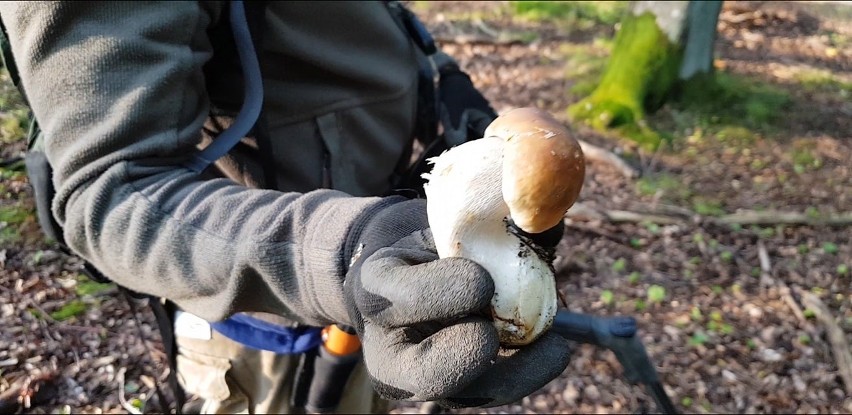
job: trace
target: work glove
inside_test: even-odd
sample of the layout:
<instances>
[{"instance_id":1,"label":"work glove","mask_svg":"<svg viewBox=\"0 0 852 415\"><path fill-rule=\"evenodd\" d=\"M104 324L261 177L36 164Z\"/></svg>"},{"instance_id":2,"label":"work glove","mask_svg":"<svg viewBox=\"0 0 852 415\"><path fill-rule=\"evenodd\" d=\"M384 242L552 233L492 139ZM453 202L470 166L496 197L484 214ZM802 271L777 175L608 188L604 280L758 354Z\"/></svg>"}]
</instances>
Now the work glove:
<instances>
[{"instance_id":1,"label":"work glove","mask_svg":"<svg viewBox=\"0 0 852 415\"><path fill-rule=\"evenodd\" d=\"M436 401L444 407L491 407L516 401L539 389L562 372L569 362L568 342L557 335L546 333L532 344L516 349L501 348L495 327L487 316L494 289L493 281L486 270L474 262L463 258L438 258L428 225L425 199L394 202L377 213L359 229L353 229L352 261L343 285L351 321L361 338L365 363L376 391L384 398L393 400Z\"/></svg>"},{"instance_id":2,"label":"work glove","mask_svg":"<svg viewBox=\"0 0 852 415\"><path fill-rule=\"evenodd\" d=\"M462 71L454 60L443 52L437 52L433 58L440 74L439 83L439 116L443 130L443 134L449 148L473 139L477 139L483 137L485 130L497 115L483 95L476 88L467 74Z\"/></svg>"}]
</instances>

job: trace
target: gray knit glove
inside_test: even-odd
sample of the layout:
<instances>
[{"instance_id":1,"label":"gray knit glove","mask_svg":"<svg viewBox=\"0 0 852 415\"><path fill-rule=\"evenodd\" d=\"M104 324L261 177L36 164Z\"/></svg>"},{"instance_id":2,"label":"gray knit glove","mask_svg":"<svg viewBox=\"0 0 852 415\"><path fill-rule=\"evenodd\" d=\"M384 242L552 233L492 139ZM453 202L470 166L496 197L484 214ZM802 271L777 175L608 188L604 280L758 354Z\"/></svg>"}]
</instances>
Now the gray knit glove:
<instances>
[{"instance_id":1,"label":"gray knit glove","mask_svg":"<svg viewBox=\"0 0 852 415\"><path fill-rule=\"evenodd\" d=\"M438 258L428 225L424 200L411 200L392 204L376 214L360 229L355 230L357 242L353 247L354 257L345 281L345 289L351 319L362 341L365 363L376 391L384 398L395 400L436 401L445 407L476 407L501 405L518 400L540 388L561 373L569 362L568 343L559 336L547 334L531 345L512 350L500 348L497 331L486 316L494 290L493 282L486 270L474 262L463 258Z\"/></svg>"}]
</instances>

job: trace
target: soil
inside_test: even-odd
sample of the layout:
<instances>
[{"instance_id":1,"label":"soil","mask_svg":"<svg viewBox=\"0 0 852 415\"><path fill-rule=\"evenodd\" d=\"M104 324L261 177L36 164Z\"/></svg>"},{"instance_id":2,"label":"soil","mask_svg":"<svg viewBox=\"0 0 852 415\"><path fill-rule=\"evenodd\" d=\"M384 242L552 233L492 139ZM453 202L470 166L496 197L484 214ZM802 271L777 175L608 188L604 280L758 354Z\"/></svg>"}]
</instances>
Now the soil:
<instances>
[{"instance_id":1,"label":"soil","mask_svg":"<svg viewBox=\"0 0 852 415\"><path fill-rule=\"evenodd\" d=\"M580 201L593 209L680 213L684 219L675 224L617 223L595 219L568 219L555 264L560 290L572 311L612 316L629 315L638 319L641 337L673 402L684 412L850 413L852 404L826 336L826 328L802 304L797 293L809 290L826 304L848 339L852 343L852 235L848 226L727 226L712 220L717 215L746 209L797 211L817 218L850 210L852 142L852 6L830 2L809 4L792 2L726 2L719 23L715 66L722 72L760 82L784 92L790 98L769 125L756 128L704 125L682 121L687 113L672 103L648 118L650 126L673 133L672 143L655 152L644 151L617 137L572 125L577 137L622 155L643 173L641 179L627 178L609 165L591 162ZM129 400L145 401L148 412L160 409L152 391L155 377L162 381L163 356L152 317L143 306L138 320L112 287L94 287L78 278L81 263L41 239L34 217L17 224L21 237L0 247L0 394L21 380L47 375L59 390L45 403L27 412L128 412L120 404L119 390ZM583 97L571 92L576 81L568 76L571 51L586 47L592 54L607 55L594 40L611 38L615 27L599 24L579 30L553 21L530 21L515 16L506 2L440 2L414 5L419 16L499 112L515 107L538 106L568 122L565 109ZM458 413L621 413L655 409L647 393L623 380L621 366L611 352L577 344L570 365L561 376L519 403L485 410L454 410ZM30 209L32 191L23 175L2 174L0 206ZM64 322L47 316L77 297L86 311ZM21 154L23 142L4 143L0 155L6 161ZM394 414L427 410L421 403L396 402ZM805 74L827 74L837 82L807 84ZM663 287L664 298L648 295L651 286ZM782 283L793 291L793 300L785 299ZM769 260L761 264L761 247Z\"/></svg>"}]
</instances>

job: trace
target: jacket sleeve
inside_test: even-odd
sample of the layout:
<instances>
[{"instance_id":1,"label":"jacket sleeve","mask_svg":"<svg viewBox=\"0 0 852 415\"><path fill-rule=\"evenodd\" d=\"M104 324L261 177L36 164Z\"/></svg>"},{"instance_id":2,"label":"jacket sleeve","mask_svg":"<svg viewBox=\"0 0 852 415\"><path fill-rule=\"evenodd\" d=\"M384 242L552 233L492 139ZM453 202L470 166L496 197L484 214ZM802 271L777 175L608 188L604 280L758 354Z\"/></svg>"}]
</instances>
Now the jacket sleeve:
<instances>
[{"instance_id":1,"label":"jacket sleeve","mask_svg":"<svg viewBox=\"0 0 852 415\"><path fill-rule=\"evenodd\" d=\"M1 2L0 10L30 105L45 134L45 152L54 169L53 179L57 192L51 209L63 228L67 244L114 281L133 290L168 298L183 308L214 322L236 312L251 311L275 313L310 325L349 321L342 296L344 241L353 222L384 204L380 198L355 198L336 191L322 190L301 194L247 188L225 179L203 180L180 163L194 151L209 107L201 67L213 54L205 32L221 6L203 2Z\"/></svg>"}]
</instances>

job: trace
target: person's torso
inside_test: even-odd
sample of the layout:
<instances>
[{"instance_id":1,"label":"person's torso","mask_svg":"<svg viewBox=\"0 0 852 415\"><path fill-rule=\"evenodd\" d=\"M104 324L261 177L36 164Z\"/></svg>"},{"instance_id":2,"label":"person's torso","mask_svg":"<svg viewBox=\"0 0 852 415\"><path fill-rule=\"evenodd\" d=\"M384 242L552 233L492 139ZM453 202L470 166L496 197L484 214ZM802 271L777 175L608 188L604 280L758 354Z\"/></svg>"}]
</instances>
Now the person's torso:
<instances>
[{"instance_id":1,"label":"person's torso","mask_svg":"<svg viewBox=\"0 0 852 415\"><path fill-rule=\"evenodd\" d=\"M259 55L265 95L262 120L252 137L245 139L215 165L223 175L248 186L303 192L321 188L334 188L356 196L381 195L390 190L391 182L398 165L411 145L417 97L417 60L413 44L394 19L383 2L269 2L264 13ZM210 112L224 116L211 118L205 127L206 142L226 127L229 118L239 110L242 94L235 56L215 57L205 69L213 108ZM210 35L216 53L221 32Z\"/></svg>"}]
</instances>

